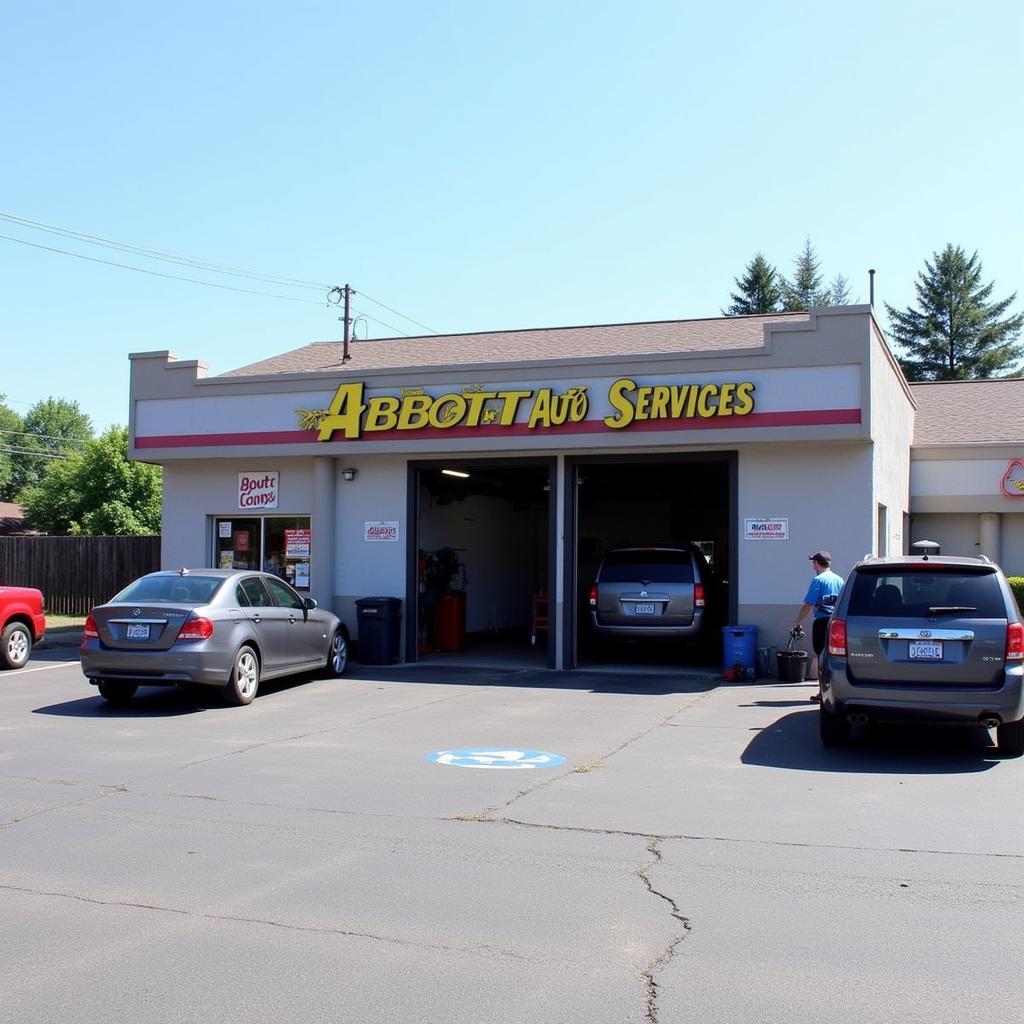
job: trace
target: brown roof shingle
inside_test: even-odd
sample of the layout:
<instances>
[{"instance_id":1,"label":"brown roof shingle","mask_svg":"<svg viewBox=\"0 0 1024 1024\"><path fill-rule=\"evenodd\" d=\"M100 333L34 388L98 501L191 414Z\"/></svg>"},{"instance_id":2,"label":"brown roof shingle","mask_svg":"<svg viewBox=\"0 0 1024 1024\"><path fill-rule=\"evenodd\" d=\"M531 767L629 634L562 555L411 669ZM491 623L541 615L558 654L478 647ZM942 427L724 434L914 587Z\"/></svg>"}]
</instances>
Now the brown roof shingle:
<instances>
[{"instance_id":1,"label":"brown roof shingle","mask_svg":"<svg viewBox=\"0 0 1024 1024\"><path fill-rule=\"evenodd\" d=\"M514 363L558 358L615 357L668 353L697 353L762 347L766 322L806 322L810 316L803 313L677 321L536 329L354 341L350 343L350 362L342 364L342 342L317 342L223 373L221 377L345 370L356 373L379 369L487 363Z\"/></svg>"},{"instance_id":2,"label":"brown roof shingle","mask_svg":"<svg viewBox=\"0 0 1024 1024\"><path fill-rule=\"evenodd\" d=\"M967 381L935 382L911 384L911 392L918 406L915 421L914 445L1016 442L1024 441L1024 425L1020 411L1024 406L1024 378Z\"/></svg>"}]
</instances>

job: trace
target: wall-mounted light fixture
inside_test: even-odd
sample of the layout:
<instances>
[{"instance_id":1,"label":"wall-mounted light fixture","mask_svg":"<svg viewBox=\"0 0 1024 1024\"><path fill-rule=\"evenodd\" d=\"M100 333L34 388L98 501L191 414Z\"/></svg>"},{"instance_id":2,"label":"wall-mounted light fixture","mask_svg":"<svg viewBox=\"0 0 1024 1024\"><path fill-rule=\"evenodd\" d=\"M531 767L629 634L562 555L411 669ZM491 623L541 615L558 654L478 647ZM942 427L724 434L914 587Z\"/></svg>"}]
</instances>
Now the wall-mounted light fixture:
<instances>
[{"instance_id":1,"label":"wall-mounted light fixture","mask_svg":"<svg viewBox=\"0 0 1024 1024\"><path fill-rule=\"evenodd\" d=\"M343 480L350 482L355 480L358 474L358 470L353 467L346 467L341 470L341 473Z\"/></svg>"},{"instance_id":2,"label":"wall-mounted light fixture","mask_svg":"<svg viewBox=\"0 0 1024 1024\"><path fill-rule=\"evenodd\" d=\"M463 471L452 469L441 469L441 474L462 479L469 478L470 474Z\"/></svg>"}]
</instances>

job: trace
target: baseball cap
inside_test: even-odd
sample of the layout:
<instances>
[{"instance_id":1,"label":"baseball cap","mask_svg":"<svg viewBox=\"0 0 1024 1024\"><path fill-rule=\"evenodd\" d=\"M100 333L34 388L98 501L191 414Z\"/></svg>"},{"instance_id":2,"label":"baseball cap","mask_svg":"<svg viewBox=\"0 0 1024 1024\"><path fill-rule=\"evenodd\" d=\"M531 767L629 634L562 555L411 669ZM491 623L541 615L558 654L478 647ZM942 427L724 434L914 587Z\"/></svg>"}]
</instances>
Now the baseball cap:
<instances>
[{"instance_id":1,"label":"baseball cap","mask_svg":"<svg viewBox=\"0 0 1024 1024\"><path fill-rule=\"evenodd\" d=\"M831 554L828 551L820 550L810 556L809 555L809 560L815 561L826 566L830 565L832 560Z\"/></svg>"}]
</instances>

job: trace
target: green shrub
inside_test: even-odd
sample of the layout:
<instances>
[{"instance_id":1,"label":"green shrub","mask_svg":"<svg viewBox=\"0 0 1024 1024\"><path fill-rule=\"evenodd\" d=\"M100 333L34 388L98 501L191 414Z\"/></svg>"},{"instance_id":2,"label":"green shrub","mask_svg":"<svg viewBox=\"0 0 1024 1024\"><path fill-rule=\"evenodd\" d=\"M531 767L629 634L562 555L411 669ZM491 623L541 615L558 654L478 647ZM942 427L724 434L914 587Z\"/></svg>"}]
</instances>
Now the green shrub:
<instances>
[{"instance_id":1,"label":"green shrub","mask_svg":"<svg viewBox=\"0 0 1024 1024\"><path fill-rule=\"evenodd\" d=\"M1008 578L1008 582L1012 590L1017 603L1020 608L1024 609L1024 576L1012 576Z\"/></svg>"}]
</instances>

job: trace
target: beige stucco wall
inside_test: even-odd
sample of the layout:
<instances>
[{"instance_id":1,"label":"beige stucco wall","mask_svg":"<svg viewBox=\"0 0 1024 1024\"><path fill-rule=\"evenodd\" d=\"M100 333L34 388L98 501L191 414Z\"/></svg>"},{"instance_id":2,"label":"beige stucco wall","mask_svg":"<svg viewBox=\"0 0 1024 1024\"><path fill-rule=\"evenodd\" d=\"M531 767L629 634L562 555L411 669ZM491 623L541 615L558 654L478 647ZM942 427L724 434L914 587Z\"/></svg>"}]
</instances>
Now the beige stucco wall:
<instances>
[{"instance_id":1,"label":"beige stucco wall","mask_svg":"<svg viewBox=\"0 0 1024 1024\"><path fill-rule=\"evenodd\" d=\"M411 385L458 388L465 384L527 380L559 386L623 375L654 382L671 375L697 375L718 381L763 375L765 410L861 407L861 422L810 426L795 424L749 429L615 431L577 436L537 431L525 436L420 440L414 435L398 439L196 448L182 446L133 451L134 455L165 466L164 566L205 564L209 556L210 516L237 514L237 472L270 469L281 472L281 515L313 515L313 547L324 529L334 529L333 580L315 573L311 589L355 630L355 598L372 595L406 597L407 461L455 452L465 455L614 452L738 451L737 598L740 622L760 625L762 645L782 646L811 574L807 556L821 546L831 550L839 573L879 544L875 535L877 503L888 506L888 550L901 550L903 513L908 508L909 452L913 410L904 385L866 306L819 311L806 324L770 327L762 351L638 357L621 366L607 360L550 360L543 363L368 373L374 387L395 389ZM261 378L206 378L204 364L176 360L166 352L133 356L131 426L163 436L199 430L295 429L295 408L321 408L338 382L325 373ZM744 518L780 515L789 519L788 541L744 541ZM363 523L372 519L399 522L399 541L370 543L364 540ZM347 465L359 471L355 481L343 481L340 470ZM323 500L323 481L334 479L330 503ZM842 393L840 401L824 382L833 382ZM328 528L318 507L334 521ZM561 503L560 482L553 497Z\"/></svg>"}]
</instances>

